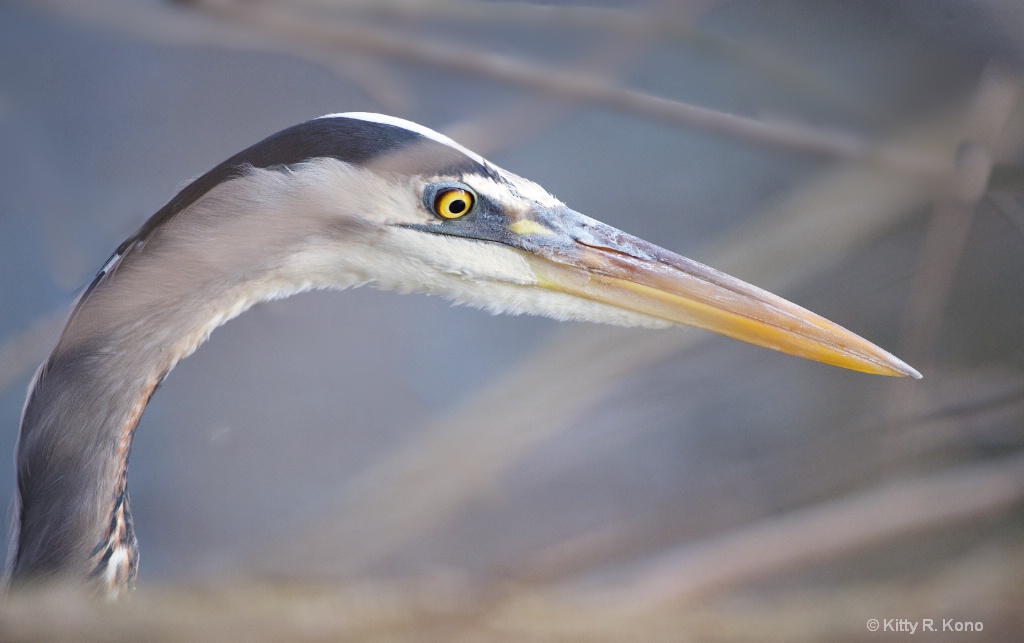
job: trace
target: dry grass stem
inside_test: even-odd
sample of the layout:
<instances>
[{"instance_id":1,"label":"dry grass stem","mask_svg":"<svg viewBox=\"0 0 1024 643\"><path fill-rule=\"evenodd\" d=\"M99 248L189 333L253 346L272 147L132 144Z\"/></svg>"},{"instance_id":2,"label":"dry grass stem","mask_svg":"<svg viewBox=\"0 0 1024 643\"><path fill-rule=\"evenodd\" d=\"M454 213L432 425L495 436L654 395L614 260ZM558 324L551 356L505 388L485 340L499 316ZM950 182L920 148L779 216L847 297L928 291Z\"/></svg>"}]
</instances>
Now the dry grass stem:
<instances>
[{"instance_id":1,"label":"dry grass stem","mask_svg":"<svg viewBox=\"0 0 1024 643\"><path fill-rule=\"evenodd\" d=\"M300 17L293 12L265 6L253 6L228 0L198 0L193 4L230 21L255 26L271 34L309 42L433 66L472 76L480 76L588 104L602 106L760 144L847 160L867 160L892 170L933 179L949 176L952 162L920 154L916 151L875 146L856 136L816 129L792 123L772 123L672 100L619 86L598 76L543 67L506 56L415 38L363 25L339 24L327 25Z\"/></svg>"},{"instance_id":2,"label":"dry grass stem","mask_svg":"<svg viewBox=\"0 0 1024 643\"><path fill-rule=\"evenodd\" d=\"M1024 457L1019 456L883 485L815 507L778 516L729 534L718 535L708 542L688 545L655 558L629 582L601 596L611 605L638 610L650 610L652 606L677 603L735 588L779 571L789 572L882 543L893 542L913 534L998 515L1024 501Z\"/></svg>"}]
</instances>

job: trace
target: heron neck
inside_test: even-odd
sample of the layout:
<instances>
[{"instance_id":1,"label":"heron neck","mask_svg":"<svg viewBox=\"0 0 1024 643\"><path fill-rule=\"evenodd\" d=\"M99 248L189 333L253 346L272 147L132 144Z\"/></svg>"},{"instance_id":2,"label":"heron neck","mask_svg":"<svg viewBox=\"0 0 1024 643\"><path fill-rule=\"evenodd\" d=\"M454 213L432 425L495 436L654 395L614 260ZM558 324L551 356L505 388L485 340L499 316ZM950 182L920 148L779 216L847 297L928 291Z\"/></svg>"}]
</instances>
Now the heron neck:
<instances>
[{"instance_id":1,"label":"heron neck","mask_svg":"<svg viewBox=\"0 0 1024 643\"><path fill-rule=\"evenodd\" d=\"M46 576L101 577L120 571L107 572L111 557L125 566L136 556L126 489L127 464L134 432L153 392L175 364L195 350L215 327L246 309L258 299L245 295L244 286L225 292L207 281L184 292L173 269L161 279L150 279L141 295L135 286L139 266L128 263L81 300L58 346L40 372L24 411L17 462L20 500L20 539L12 558L12 578Z\"/></svg>"},{"instance_id":2,"label":"heron neck","mask_svg":"<svg viewBox=\"0 0 1024 643\"><path fill-rule=\"evenodd\" d=\"M284 296L313 287L349 285L344 276L319 277L308 263L296 266L295 257L307 255L311 239L324 237L322 221L292 218L282 227L281 200L261 199L258 187L239 179L223 189L127 250L80 300L54 352L38 374L24 411L17 460L20 506L9 560L12 580L54 576L81 578L110 573L111 560L127 566L135 555L125 488L128 458L135 428L155 388L179 360L191 354L215 328L259 301ZM235 208L225 208L225 201L243 194L249 201L235 205L246 214L238 217Z\"/></svg>"}]
</instances>

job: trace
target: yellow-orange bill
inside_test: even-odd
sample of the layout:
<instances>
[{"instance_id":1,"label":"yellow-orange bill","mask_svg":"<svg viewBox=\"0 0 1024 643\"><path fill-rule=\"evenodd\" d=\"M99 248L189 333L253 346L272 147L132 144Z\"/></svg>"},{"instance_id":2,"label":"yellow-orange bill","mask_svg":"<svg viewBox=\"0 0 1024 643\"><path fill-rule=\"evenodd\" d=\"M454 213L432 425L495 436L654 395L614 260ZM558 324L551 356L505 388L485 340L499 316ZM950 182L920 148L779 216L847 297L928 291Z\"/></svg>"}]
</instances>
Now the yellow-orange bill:
<instances>
[{"instance_id":1,"label":"yellow-orange bill","mask_svg":"<svg viewBox=\"0 0 1024 643\"><path fill-rule=\"evenodd\" d=\"M553 236L564 242L566 233L572 237L572 243L548 243L544 238L532 245L527 256L541 286L675 323L699 327L747 342L809 359L863 372L892 376L920 378L920 373L886 351L822 317L759 288L566 209L554 220L540 221L558 231Z\"/></svg>"}]
</instances>

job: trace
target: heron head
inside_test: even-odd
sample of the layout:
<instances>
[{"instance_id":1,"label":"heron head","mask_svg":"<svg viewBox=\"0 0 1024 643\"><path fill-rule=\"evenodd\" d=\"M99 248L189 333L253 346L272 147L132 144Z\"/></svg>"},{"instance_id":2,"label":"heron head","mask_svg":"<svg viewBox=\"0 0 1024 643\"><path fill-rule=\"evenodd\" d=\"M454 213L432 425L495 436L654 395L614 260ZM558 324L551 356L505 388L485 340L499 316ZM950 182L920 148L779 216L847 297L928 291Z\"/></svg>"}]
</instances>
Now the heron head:
<instances>
[{"instance_id":1,"label":"heron head","mask_svg":"<svg viewBox=\"0 0 1024 643\"><path fill-rule=\"evenodd\" d=\"M325 118L357 119L375 126L400 129L402 138L411 135L403 145L378 145L386 150L344 170L360 175L346 184L357 185L364 198L355 209L365 214L374 240L359 245L366 253L353 249L366 281L391 290L436 292L455 302L504 313L524 313L629 326L661 327L676 324L700 327L747 342L818 361L870 373L919 377L916 371L892 355L832 322L752 285L633 236L574 211L533 182L498 167L442 135L408 121L368 114L343 114Z\"/></svg>"},{"instance_id":2,"label":"heron head","mask_svg":"<svg viewBox=\"0 0 1024 643\"><path fill-rule=\"evenodd\" d=\"M184 275L181 293L202 280L219 280L224 273L243 281L258 273L265 276L224 306L194 334L201 339L215 326L257 301L318 287L346 287L363 283L405 292L427 292L498 313L528 314L630 326L660 327L676 324L699 327L751 343L814 360L870 373L919 377L915 370L880 348L825 319L761 289L575 212L534 182L500 168L439 133L409 121L376 114L350 113L325 116L284 130L230 158L185 188L119 249L97 279L97 284L135 248L148 247L148 255L174 255L174 274ZM145 292L151 271L138 269L136 293ZM146 252L136 253L136 268L144 265ZM154 261L164 280L169 279L164 264Z\"/></svg>"}]
</instances>

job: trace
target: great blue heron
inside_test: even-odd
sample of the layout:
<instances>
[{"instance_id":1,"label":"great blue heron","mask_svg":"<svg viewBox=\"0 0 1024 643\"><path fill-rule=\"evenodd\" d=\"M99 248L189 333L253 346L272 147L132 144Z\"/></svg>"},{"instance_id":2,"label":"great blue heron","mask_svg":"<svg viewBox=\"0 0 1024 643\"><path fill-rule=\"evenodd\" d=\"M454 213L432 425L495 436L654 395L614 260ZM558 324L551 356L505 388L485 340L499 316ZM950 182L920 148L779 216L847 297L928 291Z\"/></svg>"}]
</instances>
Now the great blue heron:
<instances>
[{"instance_id":1,"label":"great blue heron","mask_svg":"<svg viewBox=\"0 0 1024 643\"><path fill-rule=\"evenodd\" d=\"M127 464L134 431L153 391L178 361L192 353L214 329L258 302L316 288L345 288L369 283L387 289L435 293L495 312L526 313L631 326L694 325L784 352L870 373L920 377L916 371L890 354L833 323L758 288L574 212L537 185L492 164L444 136L414 123L374 113L331 114L284 130L231 157L183 189L117 249L79 299L52 354L37 372L24 409L17 455L18 492L9 565L13 582L61 577L80 579L115 594L134 585L137 551L126 487Z\"/></svg>"}]
</instances>

